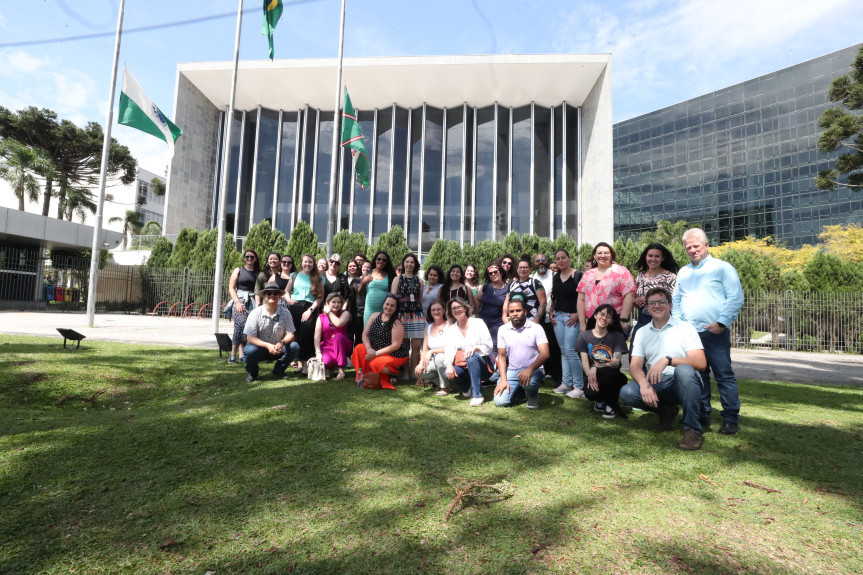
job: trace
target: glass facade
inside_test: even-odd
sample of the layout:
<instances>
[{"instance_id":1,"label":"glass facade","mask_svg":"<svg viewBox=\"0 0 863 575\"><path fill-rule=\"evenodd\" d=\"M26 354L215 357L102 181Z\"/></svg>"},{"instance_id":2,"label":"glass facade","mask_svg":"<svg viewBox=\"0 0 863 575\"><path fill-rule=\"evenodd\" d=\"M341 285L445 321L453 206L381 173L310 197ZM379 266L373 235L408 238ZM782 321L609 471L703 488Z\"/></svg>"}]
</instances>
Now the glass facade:
<instances>
[{"instance_id":1,"label":"glass facade","mask_svg":"<svg viewBox=\"0 0 863 575\"><path fill-rule=\"evenodd\" d=\"M848 72L859 47L855 46L614 125L614 235L637 238L640 233L654 229L657 221L682 219L705 230L713 243L769 235L791 247L814 243L825 225L863 222L863 195L841 188L830 192L815 188L816 173L829 167L837 155L817 151L818 117L833 104L826 97L831 80Z\"/></svg>"},{"instance_id":2,"label":"glass facade","mask_svg":"<svg viewBox=\"0 0 863 575\"><path fill-rule=\"evenodd\" d=\"M577 203L579 142L578 109L563 103L553 108L533 104L512 108L494 104L476 108L465 104L444 109L427 106L411 109L394 106L373 110L356 110L372 166L371 185L364 190L355 182L350 155L339 149L340 177L335 216L338 228L365 233L370 244L396 224L405 229L410 248L426 254L438 237L468 243L502 238L511 231L552 236L566 232L576 237L577 222L573 211ZM241 239L254 223L275 217L273 225L287 235L299 219L309 222L321 242L325 239L329 206L331 155L333 132L332 111L307 108L300 110L270 110L265 108L236 112L231 127L231 161L227 229Z\"/></svg>"}]
</instances>

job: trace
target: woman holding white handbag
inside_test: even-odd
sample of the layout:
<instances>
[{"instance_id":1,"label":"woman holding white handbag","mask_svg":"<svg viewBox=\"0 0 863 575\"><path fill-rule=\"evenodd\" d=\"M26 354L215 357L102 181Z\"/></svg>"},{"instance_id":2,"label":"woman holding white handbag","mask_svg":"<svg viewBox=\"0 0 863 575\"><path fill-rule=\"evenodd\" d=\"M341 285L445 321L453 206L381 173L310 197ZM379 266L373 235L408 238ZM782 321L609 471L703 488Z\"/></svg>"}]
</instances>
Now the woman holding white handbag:
<instances>
[{"instance_id":1,"label":"woman holding white handbag","mask_svg":"<svg viewBox=\"0 0 863 575\"><path fill-rule=\"evenodd\" d=\"M314 336L315 358L325 370L330 371L338 369L337 380L343 380L345 376L344 369L353 349L353 345L347 335L347 330L351 320L351 315L344 307L345 301L341 293L335 291L327 296L326 302L329 312L318 315ZM312 375L310 370L310 380Z\"/></svg>"}]
</instances>

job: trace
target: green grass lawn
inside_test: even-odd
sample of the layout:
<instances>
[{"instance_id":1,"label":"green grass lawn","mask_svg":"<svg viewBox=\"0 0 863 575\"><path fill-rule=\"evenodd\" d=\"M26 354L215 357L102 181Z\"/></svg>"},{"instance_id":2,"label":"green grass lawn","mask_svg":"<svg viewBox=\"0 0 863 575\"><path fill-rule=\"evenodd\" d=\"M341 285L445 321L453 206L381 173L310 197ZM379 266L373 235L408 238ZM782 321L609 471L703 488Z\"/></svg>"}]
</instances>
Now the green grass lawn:
<instances>
[{"instance_id":1,"label":"green grass lawn","mask_svg":"<svg viewBox=\"0 0 863 575\"><path fill-rule=\"evenodd\" d=\"M741 432L732 438L708 431L702 451L678 451L679 432L656 432L654 415L635 411L628 419L603 420L586 401L564 399L543 388L540 411L470 406L458 395L439 398L411 384L392 392L359 390L350 382L263 379L246 385L242 365L229 365L214 352L85 341L80 350L64 350L59 340L0 335L0 573L416 573L863 573L863 393L861 389L743 381ZM446 519L455 494L448 479L508 481L511 496L490 502L468 498Z\"/></svg>"}]
</instances>

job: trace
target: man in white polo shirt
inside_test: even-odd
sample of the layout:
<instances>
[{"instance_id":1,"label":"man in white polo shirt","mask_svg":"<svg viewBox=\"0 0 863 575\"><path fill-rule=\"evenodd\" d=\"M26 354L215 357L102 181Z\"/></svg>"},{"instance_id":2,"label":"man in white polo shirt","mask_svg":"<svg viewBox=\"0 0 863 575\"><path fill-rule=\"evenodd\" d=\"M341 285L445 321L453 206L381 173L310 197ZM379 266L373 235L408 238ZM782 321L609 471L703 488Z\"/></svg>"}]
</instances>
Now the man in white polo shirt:
<instances>
[{"instance_id":1,"label":"man in white polo shirt","mask_svg":"<svg viewBox=\"0 0 863 575\"><path fill-rule=\"evenodd\" d=\"M542 365L549 358L549 345L543 329L540 325L532 321L527 320L524 300L517 295L508 301L509 322L500 327L498 334L498 369L501 377L494 391L494 404L499 407L509 406L518 390L522 389L526 392L528 409L539 409L539 389L544 377Z\"/></svg>"},{"instance_id":2,"label":"man in white polo shirt","mask_svg":"<svg viewBox=\"0 0 863 575\"><path fill-rule=\"evenodd\" d=\"M671 294L663 288L653 288L647 292L646 303L653 322L636 332L630 363L630 374L634 380L625 385L620 392L621 403L656 413L660 419L660 429L670 430L679 411L678 404L683 406L684 434L678 445L682 450L698 450L703 444L701 424L699 420L702 380L699 371L706 367L706 359L700 337L694 327L682 320L671 317Z\"/></svg>"}]
</instances>

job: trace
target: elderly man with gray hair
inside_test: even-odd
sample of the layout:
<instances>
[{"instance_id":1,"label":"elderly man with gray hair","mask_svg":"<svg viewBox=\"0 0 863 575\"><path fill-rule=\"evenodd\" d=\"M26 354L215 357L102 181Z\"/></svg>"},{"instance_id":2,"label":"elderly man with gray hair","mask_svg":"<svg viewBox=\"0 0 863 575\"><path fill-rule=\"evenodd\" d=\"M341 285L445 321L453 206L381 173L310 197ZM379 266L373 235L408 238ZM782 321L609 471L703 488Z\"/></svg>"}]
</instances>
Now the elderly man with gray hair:
<instances>
[{"instance_id":1,"label":"elderly man with gray hair","mask_svg":"<svg viewBox=\"0 0 863 575\"><path fill-rule=\"evenodd\" d=\"M731 344L729 327L737 317L744 301L743 291L736 269L728 263L714 258L708 253L709 241L704 231L699 228L692 228L685 232L682 238L691 262L679 270L672 300L672 315L689 323L696 329L702 342L707 361L707 368L702 371L701 425L710 425L711 403L710 370L715 377L722 407L722 425L718 432L729 435L737 434L738 428L740 404L737 381L732 368L730 353Z\"/></svg>"}]
</instances>

